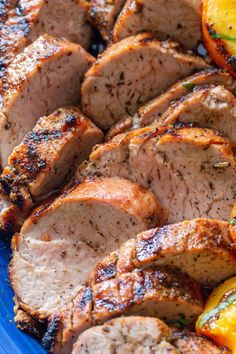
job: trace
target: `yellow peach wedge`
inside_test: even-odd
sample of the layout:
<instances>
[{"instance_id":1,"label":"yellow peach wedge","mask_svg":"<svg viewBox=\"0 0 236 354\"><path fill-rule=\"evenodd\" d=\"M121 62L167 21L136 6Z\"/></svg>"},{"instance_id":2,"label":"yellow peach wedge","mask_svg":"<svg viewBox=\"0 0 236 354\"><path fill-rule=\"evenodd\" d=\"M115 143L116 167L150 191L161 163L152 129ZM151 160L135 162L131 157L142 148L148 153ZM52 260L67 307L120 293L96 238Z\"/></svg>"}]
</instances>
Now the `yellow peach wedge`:
<instances>
[{"instance_id":1,"label":"yellow peach wedge","mask_svg":"<svg viewBox=\"0 0 236 354\"><path fill-rule=\"evenodd\" d=\"M203 0L202 5L203 9L202 20L203 36L205 45L210 55L216 64L226 69L236 78L236 0Z\"/></svg>"}]
</instances>

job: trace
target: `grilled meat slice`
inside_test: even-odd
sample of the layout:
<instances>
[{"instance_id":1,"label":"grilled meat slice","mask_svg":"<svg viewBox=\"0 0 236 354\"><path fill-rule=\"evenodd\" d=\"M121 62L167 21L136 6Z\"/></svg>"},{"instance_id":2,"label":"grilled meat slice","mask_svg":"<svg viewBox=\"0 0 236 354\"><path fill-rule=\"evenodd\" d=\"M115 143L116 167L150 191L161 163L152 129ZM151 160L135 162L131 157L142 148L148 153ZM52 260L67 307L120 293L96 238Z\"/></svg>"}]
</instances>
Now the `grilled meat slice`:
<instances>
[{"instance_id":1,"label":"grilled meat slice","mask_svg":"<svg viewBox=\"0 0 236 354\"><path fill-rule=\"evenodd\" d=\"M120 354L130 353L161 354L165 354L169 353L174 354L188 354L192 353L199 354L211 354L230 353L227 349L218 347L206 338L199 336L194 333L184 331L172 333L169 327L163 322L157 318L151 317L131 316L118 318L106 322L101 326L95 326L82 333L79 337L73 349L72 354L83 354L87 353L100 354L110 354L116 352Z\"/></svg>"},{"instance_id":2,"label":"grilled meat slice","mask_svg":"<svg viewBox=\"0 0 236 354\"><path fill-rule=\"evenodd\" d=\"M53 38L47 35L42 36L15 58L5 73L3 87L1 88L0 113L0 162L4 168L7 164L7 160L14 147L20 143L27 132L32 129L39 118L45 115L52 113L55 109L78 102L80 97L80 88L81 80L85 72L95 59L80 46L67 41Z\"/></svg>"},{"instance_id":3,"label":"grilled meat slice","mask_svg":"<svg viewBox=\"0 0 236 354\"><path fill-rule=\"evenodd\" d=\"M109 40L110 36L114 26L115 21L122 7L125 2L125 0L90 0L89 12L89 16L92 23L98 28L101 35L104 40L107 41Z\"/></svg>"},{"instance_id":4,"label":"grilled meat slice","mask_svg":"<svg viewBox=\"0 0 236 354\"><path fill-rule=\"evenodd\" d=\"M158 202L152 193L132 182L119 178L103 178L81 184L75 187L52 202L46 203L40 207L25 221L20 233L14 236L12 243L14 253L10 268L10 276L12 285L21 308L34 317L45 318L62 308L67 302L72 300L82 285L88 281L91 269L107 254L119 245L134 235L155 225L163 223L163 212Z\"/></svg>"},{"instance_id":5,"label":"grilled meat slice","mask_svg":"<svg viewBox=\"0 0 236 354\"><path fill-rule=\"evenodd\" d=\"M176 273L167 269L162 269L152 268L144 271L137 269L130 273L125 274L118 278L106 281L96 285L91 288L86 288L82 290L70 305L56 317L52 317L52 325L55 318L59 318L58 329L52 350L53 353L65 354L70 352L74 342L82 332L91 327L98 324L102 324L112 318L123 315L127 316L132 315L150 316L159 317L167 322L178 321L180 316L185 316L186 321L189 325L193 324L203 307L202 299L198 287L195 282L180 272ZM48 343L46 334L43 343L49 347L53 343ZM48 330L50 332L50 324Z\"/></svg>"},{"instance_id":6,"label":"grilled meat slice","mask_svg":"<svg viewBox=\"0 0 236 354\"><path fill-rule=\"evenodd\" d=\"M117 42L127 37L143 32L151 32L156 33L158 38L162 40L165 40L170 38L179 42L187 49L195 49L201 40L201 0L127 0L115 24L112 37L113 41Z\"/></svg>"},{"instance_id":7,"label":"grilled meat slice","mask_svg":"<svg viewBox=\"0 0 236 354\"><path fill-rule=\"evenodd\" d=\"M124 134L119 135L107 143L98 147L90 156L90 163L84 173L88 174L106 176L119 176L130 179L151 190L169 213L168 222L172 223L200 217L213 219L228 220L230 213L235 202L236 192L235 182L236 174L235 154L233 146L228 139L209 129L185 127L163 127L157 128L145 128Z\"/></svg>"},{"instance_id":8,"label":"grilled meat slice","mask_svg":"<svg viewBox=\"0 0 236 354\"><path fill-rule=\"evenodd\" d=\"M90 284L93 285L112 278L120 276L122 274L132 271L136 268L144 268L154 266L168 266L175 267L186 273L193 279L203 286L212 287L217 285L222 281L236 274L236 250L232 239L231 238L228 223L214 220L200 219L193 220L149 230L138 235L137 239L132 239L123 244L120 249L112 253L101 262L97 264L90 277Z\"/></svg>"},{"instance_id":9,"label":"grilled meat slice","mask_svg":"<svg viewBox=\"0 0 236 354\"><path fill-rule=\"evenodd\" d=\"M172 86L164 93L150 101L138 110L132 117L128 115L123 118L114 125L107 134L106 139L107 141L116 135L121 133L152 124L155 120L159 120L171 104L175 103L176 101L190 93L195 88L205 85L213 85L217 86L219 85L223 86L232 93L236 93L236 83L232 76L228 73L214 68L210 68L206 70L195 74L178 82Z\"/></svg>"},{"instance_id":10,"label":"grilled meat slice","mask_svg":"<svg viewBox=\"0 0 236 354\"><path fill-rule=\"evenodd\" d=\"M222 86L211 86L209 87L203 87L196 90L180 100L180 101L170 107L161 118L153 123L155 125L170 125L180 123L192 123L196 126L199 126L205 128L211 128L223 133L224 135L228 136L232 143L236 144L236 97Z\"/></svg>"},{"instance_id":11,"label":"grilled meat slice","mask_svg":"<svg viewBox=\"0 0 236 354\"><path fill-rule=\"evenodd\" d=\"M181 332L177 333L174 333L173 338L173 344L178 351L180 353L184 353L188 354L192 353L201 354L230 354L230 352L227 348L223 347L219 347L214 343L205 337L199 336L195 333L191 332Z\"/></svg>"},{"instance_id":12,"label":"grilled meat slice","mask_svg":"<svg viewBox=\"0 0 236 354\"><path fill-rule=\"evenodd\" d=\"M94 145L101 142L103 137L103 133L75 107L67 107L65 108L56 110L53 114L40 118L33 130L26 134L21 144L14 149L8 160L9 164L4 170L0 178L0 196L1 202L0 221L0 227L1 233L6 233L6 231L18 232L22 223L36 205L65 184L73 174L77 166L88 157Z\"/></svg>"},{"instance_id":13,"label":"grilled meat slice","mask_svg":"<svg viewBox=\"0 0 236 354\"><path fill-rule=\"evenodd\" d=\"M46 33L56 37L62 37L73 42L78 43L87 48L89 47L91 36L91 29L86 17L86 8L82 0L66 0L68 1L60 0L20 0L14 2L10 9L5 9L7 17L4 23L0 29L0 47L1 67L3 71L16 55L25 47L37 39L41 35Z\"/></svg>"},{"instance_id":14,"label":"grilled meat slice","mask_svg":"<svg viewBox=\"0 0 236 354\"><path fill-rule=\"evenodd\" d=\"M160 42L149 34L141 34L136 36L131 37L109 47L94 64L86 74L81 90L82 107L84 112L101 128L108 129L117 121L127 113L134 114L138 108L175 82L180 79L198 70L205 69L207 65L204 60L198 57L179 52L176 47L177 45L171 42Z\"/></svg>"},{"instance_id":15,"label":"grilled meat slice","mask_svg":"<svg viewBox=\"0 0 236 354\"><path fill-rule=\"evenodd\" d=\"M167 325L157 318L136 316L132 316L128 317L117 318L105 323L101 326L97 326L89 329L80 335L73 349L72 354L83 354L87 353L100 354L110 354L116 352L120 354L129 353L144 353L148 354L155 353L161 353L161 349L167 349L166 353L175 354L179 353L170 343L172 335L171 331Z\"/></svg>"}]
</instances>

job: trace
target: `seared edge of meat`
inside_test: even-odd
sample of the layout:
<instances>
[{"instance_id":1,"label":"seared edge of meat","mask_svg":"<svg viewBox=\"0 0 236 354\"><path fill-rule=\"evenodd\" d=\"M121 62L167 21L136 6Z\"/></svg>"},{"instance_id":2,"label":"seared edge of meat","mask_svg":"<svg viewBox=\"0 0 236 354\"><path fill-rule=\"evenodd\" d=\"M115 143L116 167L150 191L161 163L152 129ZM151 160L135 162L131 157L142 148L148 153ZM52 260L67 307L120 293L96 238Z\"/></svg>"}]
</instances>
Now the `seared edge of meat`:
<instances>
[{"instance_id":1,"label":"seared edge of meat","mask_svg":"<svg viewBox=\"0 0 236 354\"><path fill-rule=\"evenodd\" d=\"M235 202L235 186L234 181L236 174L236 164L234 147L228 139L223 137L217 132L209 129L180 125L174 126L162 126L156 129L148 127L119 135L110 141L94 150L90 157L88 165L81 174L104 176L119 176L130 179L151 190L155 194L169 214L168 223L174 223L185 220L189 220L200 217L213 219L228 220L232 208ZM198 176L197 181L194 176Z\"/></svg>"},{"instance_id":2,"label":"seared edge of meat","mask_svg":"<svg viewBox=\"0 0 236 354\"><path fill-rule=\"evenodd\" d=\"M88 181L78 185L54 200L49 201L37 208L25 222L21 229L20 234L15 234L12 240L13 256L9 271L12 286L19 304L19 309L23 309L34 318L44 319L60 309L77 294L78 290L89 280L90 271L104 256L130 238L131 235L136 235L140 232L156 225L164 223L165 217L163 210L154 195L150 192L131 181L119 178L102 178ZM47 282L50 278L50 288ZM38 289L35 289L35 284L38 284Z\"/></svg>"},{"instance_id":3,"label":"seared edge of meat","mask_svg":"<svg viewBox=\"0 0 236 354\"><path fill-rule=\"evenodd\" d=\"M236 82L230 74L217 68L210 68L203 71L199 72L176 83L167 90L166 92L155 98L140 108L138 110L132 117L127 115L119 121L113 125L106 135L106 141L121 133L149 125L156 121L158 121L168 108L182 97L187 95L195 88L207 85L221 85L234 94L236 93Z\"/></svg>"},{"instance_id":4,"label":"seared edge of meat","mask_svg":"<svg viewBox=\"0 0 236 354\"><path fill-rule=\"evenodd\" d=\"M0 90L0 123L0 150L2 167L7 166L7 160L14 147L21 142L25 134L33 128L39 118L45 115L51 114L56 109L65 106L78 103L80 96L80 87L82 78L85 72L95 59L89 54L79 45L60 39L56 39L47 35L40 37L15 58L4 73L4 84ZM40 100L34 99L38 95Z\"/></svg>"},{"instance_id":5,"label":"seared edge of meat","mask_svg":"<svg viewBox=\"0 0 236 354\"><path fill-rule=\"evenodd\" d=\"M87 48L90 42L91 36L91 29L86 17L86 9L83 0L78 0L76 1L70 0L65 3L63 0L55 0L51 1L39 0L20 0L15 2L11 9L8 8L5 18L5 21L0 28L0 46L1 68L2 72L7 67L14 57L28 45L38 38L41 35L45 33L57 37L65 38L73 42L78 43Z\"/></svg>"},{"instance_id":6,"label":"seared edge of meat","mask_svg":"<svg viewBox=\"0 0 236 354\"><path fill-rule=\"evenodd\" d=\"M196 333L190 332L186 332L182 331L184 332L177 332L173 333L173 345L181 352L179 353L184 353L189 354L187 353L206 354L220 354L222 353L229 354L230 352L227 348L218 346L210 340L205 337L197 335Z\"/></svg>"},{"instance_id":7,"label":"seared edge of meat","mask_svg":"<svg viewBox=\"0 0 236 354\"><path fill-rule=\"evenodd\" d=\"M156 316L168 321L178 321L179 316L185 316L187 322L190 326L202 311L203 305L202 299L197 285L188 276L165 269L160 269L154 268L143 271L137 269L130 273L124 274L119 278L106 281L81 291L71 305L63 312L57 316L52 317L51 323L43 340L44 347L51 348L53 353L65 353L70 352L74 342L81 333L94 325L101 324L114 317L122 315L131 315ZM49 336L55 319L59 319L57 333L54 332L54 336Z\"/></svg>"},{"instance_id":8,"label":"seared edge of meat","mask_svg":"<svg viewBox=\"0 0 236 354\"><path fill-rule=\"evenodd\" d=\"M204 286L212 287L216 285L220 282L236 274L236 249L230 235L229 223L215 220L199 219L188 221L180 223L166 226L146 231L138 235L136 239L131 239L121 246L119 250L113 252L95 267L90 276L90 284L93 285L119 276L124 273L132 271L136 268L140 269L152 266L164 266L177 267Z\"/></svg>"},{"instance_id":9,"label":"seared edge of meat","mask_svg":"<svg viewBox=\"0 0 236 354\"><path fill-rule=\"evenodd\" d=\"M207 64L202 58L184 53L180 52L177 44L172 42L160 42L151 34L144 33L136 36L127 38L113 45L109 46L87 72L81 88L81 99L83 111L100 127L106 129L110 128L114 123L123 117L127 113L131 115L135 113L139 107L166 89L175 82L180 79L187 76L196 71L206 68Z\"/></svg>"},{"instance_id":10,"label":"seared edge of meat","mask_svg":"<svg viewBox=\"0 0 236 354\"><path fill-rule=\"evenodd\" d=\"M187 354L191 353L202 354L212 354L229 353L228 349L218 346L208 339L191 332L186 331L172 332L168 326L158 318L150 317L130 316L117 318L104 323L102 326L96 326L87 330L80 335L73 348L72 354L84 354L90 352L94 354L109 354L116 350L122 353L131 353L138 351L142 351L146 353L158 353Z\"/></svg>"},{"instance_id":11,"label":"seared edge of meat","mask_svg":"<svg viewBox=\"0 0 236 354\"><path fill-rule=\"evenodd\" d=\"M94 26L98 28L101 35L104 40L107 41L109 40L115 21L122 7L125 2L125 0L90 0L89 3L88 11L90 20Z\"/></svg>"},{"instance_id":12,"label":"seared edge of meat","mask_svg":"<svg viewBox=\"0 0 236 354\"><path fill-rule=\"evenodd\" d=\"M0 188L1 204L0 225L1 233L10 228L13 232L18 232L23 221L28 215L30 211L35 206L64 185L72 175L79 164L88 157L94 146L102 141L104 134L75 107L66 107L55 111L52 115L40 118L33 130L26 134L21 144L14 149L8 160L9 165L4 169L0 179Z\"/></svg>"},{"instance_id":13,"label":"seared edge of meat","mask_svg":"<svg viewBox=\"0 0 236 354\"><path fill-rule=\"evenodd\" d=\"M201 40L201 1L187 0L174 0L170 1L162 0L127 0L115 24L112 37L113 41L117 42L125 38L141 32L151 32L156 33L157 37L162 40L170 39L178 41L187 49L195 49Z\"/></svg>"},{"instance_id":14,"label":"seared edge of meat","mask_svg":"<svg viewBox=\"0 0 236 354\"><path fill-rule=\"evenodd\" d=\"M203 87L199 87L184 97L174 104L165 112L161 118L153 123L155 125L174 125L180 123L188 124L191 123L197 126L214 129L227 136L234 145L236 142L236 98L232 93L221 86L208 86Z\"/></svg>"}]
</instances>

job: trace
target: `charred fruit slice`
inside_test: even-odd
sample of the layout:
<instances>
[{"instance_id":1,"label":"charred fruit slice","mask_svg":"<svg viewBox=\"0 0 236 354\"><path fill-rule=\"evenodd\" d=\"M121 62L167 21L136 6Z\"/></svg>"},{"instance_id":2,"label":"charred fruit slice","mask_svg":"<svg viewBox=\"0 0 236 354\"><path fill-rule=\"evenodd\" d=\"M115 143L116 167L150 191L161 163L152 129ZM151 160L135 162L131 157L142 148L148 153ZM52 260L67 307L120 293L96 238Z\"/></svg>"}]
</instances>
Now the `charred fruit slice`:
<instances>
[{"instance_id":1,"label":"charred fruit slice","mask_svg":"<svg viewBox=\"0 0 236 354\"><path fill-rule=\"evenodd\" d=\"M224 346L228 347L232 352L234 354L236 353L236 277L233 277L222 284L215 289L209 298L206 304L205 310L199 318L196 325L196 329L198 334L204 335L210 338L217 343Z\"/></svg>"},{"instance_id":2,"label":"charred fruit slice","mask_svg":"<svg viewBox=\"0 0 236 354\"><path fill-rule=\"evenodd\" d=\"M236 78L236 0L203 0L203 14L202 18L203 28L203 35L205 44L211 56L216 63L220 66L226 69Z\"/></svg>"}]
</instances>

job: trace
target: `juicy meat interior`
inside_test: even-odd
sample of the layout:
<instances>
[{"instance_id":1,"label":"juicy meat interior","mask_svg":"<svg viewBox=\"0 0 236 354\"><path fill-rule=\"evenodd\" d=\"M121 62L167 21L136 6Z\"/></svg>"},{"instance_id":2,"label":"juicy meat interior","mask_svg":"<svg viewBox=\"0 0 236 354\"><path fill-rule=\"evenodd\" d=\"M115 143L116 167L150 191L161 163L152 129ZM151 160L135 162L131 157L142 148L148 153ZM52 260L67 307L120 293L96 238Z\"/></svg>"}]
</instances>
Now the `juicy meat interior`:
<instances>
[{"instance_id":1,"label":"juicy meat interior","mask_svg":"<svg viewBox=\"0 0 236 354\"><path fill-rule=\"evenodd\" d=\"M178 80L189 75L198 70L205 69L207 65L204 60L199 57L180 52L176 47L178 46L171 42L161 42L156 39L151 34L141 34L136 36L128 38L108 47L85 75L85 79L82 85L81 92L82 109L98 126L105 129L109 128L126 114L134 114L140 106L160 93Z\"/></svg>"},{"instance_id":2,"label":"juicy meat interior","mask_svg":"<svg viewBox=\"0 0 236 354\"><path fill-rule=\"evenodd\" d=\"M4 77L4 84L1 88L0 119L0 162L4 168L7 164L7 160L14 147L19 144L27 132L33 128L37 120L43 116L51 113L56 109L61 107L79 102L80 96L80 87L82 78L85 72L95 59L89 54L79 45L63 40L44 35L40 37L15 58L5 72Z\"/></svg>"},{"instance_id":3,"label":"juicy meat interior","mask_svg":"<svg viewBox=\"0 0 236 354\"><path fill-rule=\"evenodd\" d=\"M92 267L107 254L133 235L164 222L163 210L152 193L132 182L119 178L105 178L86 182L75 187L52 202L41 206L26 220L19 234L14 237L13 244L13 257L10 268L11 283L21 307L27 312L38 318L46 317L60 309L77 294L82 285L88 281Z\"/></svg>"}]
</instances>

